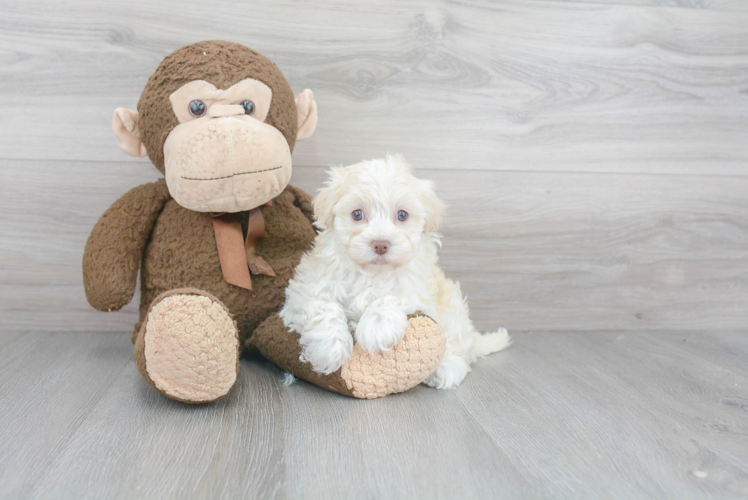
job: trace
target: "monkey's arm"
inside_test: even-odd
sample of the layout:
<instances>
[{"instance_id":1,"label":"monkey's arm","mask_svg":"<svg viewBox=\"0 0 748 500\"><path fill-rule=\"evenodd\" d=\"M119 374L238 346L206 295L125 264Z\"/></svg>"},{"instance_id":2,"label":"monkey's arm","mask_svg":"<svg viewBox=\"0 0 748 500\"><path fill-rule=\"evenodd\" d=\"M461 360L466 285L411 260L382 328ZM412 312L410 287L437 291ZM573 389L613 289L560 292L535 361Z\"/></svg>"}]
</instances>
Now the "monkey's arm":
<instances>
[{"instance_id":1,"label":"monkey's arm","mask_svg":"<svg viewBox=\"0 0 748 500\"><path fill-rule=\"evenodd\" d=\"M158 181L139 186L127 192L110 207L101 217L91 232L85 247L83 259L83 278L86 296L89 302L94 308L104 311L116 311L131 301L135 288L138 269L145 248L157 217L170 197L164 178Z\"/></svg>"},{"instance_id":2,"label":"monkey's arm","mask_svg":"<svg viewBox=\"0 0 748 500\"><path fill-rule=\"evenodd\" d=\"M295 196L294 206L295 204L309 220L310 222L314 223L314 213L312 201L312 197L307 193L301 189L289 184L286 189Z\"/></svg>"}]
</instances>

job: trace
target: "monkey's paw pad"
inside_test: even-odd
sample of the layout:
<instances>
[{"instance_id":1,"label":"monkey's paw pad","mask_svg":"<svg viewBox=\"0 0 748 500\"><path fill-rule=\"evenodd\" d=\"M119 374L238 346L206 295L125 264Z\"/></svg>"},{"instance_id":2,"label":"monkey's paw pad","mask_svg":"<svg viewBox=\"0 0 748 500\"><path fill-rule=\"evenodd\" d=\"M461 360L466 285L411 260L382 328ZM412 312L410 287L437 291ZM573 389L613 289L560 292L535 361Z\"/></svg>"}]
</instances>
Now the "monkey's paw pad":
<instances>
[{"instance_id":1,"label":"monkey's paw pad","mask_svg":"<svg viewBox=\"0 0 748 500\"><path fill-rule=\"evenodd\" d=\"M219 303L206 296L198 295L172 295L166 297L152 307L148 314L144 341L145 367L156 388L172 398L188 402L209 402L224 396L236 382L239 341L236 328L232 319L224 307Z\"/></svg>"},{"instance_id":2,"label":"monkey's paw pad","mask_svg":"<svg viewBox=\"0 0 748 500\"><path fill-rule=\"evenodd\" d=\"M420 315L410 317L404 336L392 349L372 355L360 346L356 345L349 361L343 365L340 373L353 397L371 399L385 396L389 394L403 392L419 384L435 371L444 354L446 346L446 339L440 327L430 317Z\"/></svg>"}]
</instances>

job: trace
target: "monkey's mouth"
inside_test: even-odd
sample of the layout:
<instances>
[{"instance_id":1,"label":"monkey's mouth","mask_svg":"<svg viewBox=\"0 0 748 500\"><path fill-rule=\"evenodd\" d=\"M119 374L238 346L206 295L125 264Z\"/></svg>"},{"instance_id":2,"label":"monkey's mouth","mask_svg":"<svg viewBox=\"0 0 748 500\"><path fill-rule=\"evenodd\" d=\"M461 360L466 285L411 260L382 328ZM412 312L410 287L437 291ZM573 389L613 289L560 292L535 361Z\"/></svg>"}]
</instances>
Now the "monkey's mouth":
<instances>
[{"instance_id":1,"label":"monkey's mouth","mask_svg":"<svg viewBox=\"0 0 748 500\"><path fill-rule=\"evenodd\" d=\"M255 174L277 170L283 168L282 166L260 170L247 172L238 173L220 177L208 178L196 178L181 176L181 178L186 180L201 181L206 181L219 180L231 178L238 176Z\"/></svg>"}]
</instances>

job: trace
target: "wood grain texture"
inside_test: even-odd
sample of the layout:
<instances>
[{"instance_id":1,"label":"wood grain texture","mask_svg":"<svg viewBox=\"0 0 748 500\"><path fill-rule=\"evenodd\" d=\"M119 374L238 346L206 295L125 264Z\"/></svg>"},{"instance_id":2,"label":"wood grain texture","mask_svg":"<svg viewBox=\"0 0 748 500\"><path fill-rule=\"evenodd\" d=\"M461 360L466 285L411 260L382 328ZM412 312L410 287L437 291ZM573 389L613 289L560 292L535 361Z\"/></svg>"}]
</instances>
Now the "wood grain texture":
<instances>
[{"instance_id":1,"label":"wood grain texture","mask_svg":"<svg viewBox=\"0 0 748 500\"><path fill-rule=\"evenodd\" d=\"M580 2L596 4L615 4L645 6L652 8L677 8L700 9L738 11L748 11L748 5L742 0L612 0L608 1L600 0L574 0Z\"/></svg>"},{"instance_id":2,"label":"wood grain texture","mask_svg":"<svg viewBox=\"0 0 748 500\"><path fill-rule=\"evenodd\" d=\"M312 87L321 111L316 138L298 147L296 165L315 166L382 156L386 151L401 152L429 168L468 168L490 170L691 173L744 176L748 153L748 12L711 9L659 7L663 5L711 7L721 2L692 1L599 3L509 0L351 2L347 0L295 3L271 0L241 3L218 0L207 11L199 0L152 2L140 0L124 3L5 0L0 9L0 93L5 98L0 123L0 158L111 162L127 159L114 144L110 129L112 110L118 106L134 107L145 82L165 55L185 44L203 39L224 38L244 43L268 55L283 69L296 92Z\"/></svg>"},{"instance_id":3,"label":"wood grain texture","mask_svg":"<svg viewBox=\"0 0 748 500\"><path fill-rule=\"evenodd\" d=\"M745 328L748 318L748 177L509 172L466 170L417 169L418 176L435 180L438 192L448 205L440 263L450 278L460 281L469 301L476 326L485 332L504 325L512 331L547 330ZM121 312L105 314L92 309L86 302L81 281L80 259L89 231L106 207L129 188L158 175L148 164L116 163L105 169L91 162L56 162L56 167L67 174L54 186L48 185L38 161L4 161L0 172L0 184L19 186L5 196L10 215L0 220L0 234L10 235L0 243L0 310L7 327L50 330L127 331L136 323L139 296ZM325 180L324 168L298 168L294 172L294 183L311 192ZM110 183L110 176L124 178L130 185L120 186Z\"/></svg>"},{"instance_id":4,"label":"wood grain texture","mask_svg":"<svg viewBox=\"0 0 748 500\"><path fill-rule=\"evenodd\" d=\"M1 333L4 347L0 351L0 450L0 498L29 498L37 482L53 463L58 453L65 449L71 436L77 432L86 430L85 422L91 412L118 377L131 378L129 371L122 372L126 366L132 365L131 356L124 355L123 349L130 344L126 335L108 335L44 334L18 333L5 330Z\"/></svg>"},{"instance_id":5,"label":"wood grain texture","mask_svg":"<svg viewBox=\"0 0 748 500\"><path fill-rule=\"evenodd\" d=\"M5 327L36 330L127 331L135 321L137 300L117 314L104 315L89 308L82 293L80 263L85 239L100 214L124 191L157 177L147 161L131 159L118 150L110 130L111 111L117 106L134 107L146 80L165 54L192 41L219 37L238 41L263 51L280 65L296 91L313 87L321 112L317 135L297 146L293 183L313 192L323 180L321 167L402 151L425 177L434 178L451 209L444 230L443 266L468 294L476 323L481 329L544 330L743 328L748 324L748 271L746 233L748 142L748 14L733 0L502 1L330 2L215 2L208 12L196 0L116 3L7 0L0 5L0 93L5 97L0 126L0 310Z\"/></svg>"},{"instance_id":6,"label":"wood grain texture","mask_svg":"<svg viewBox=\"0 0 748 500\"><path fill-rule=\"evenodd\" d=\"M280 370L258 358L243 360L238 383L225 400L205 406L190 406L167 400L142 381L131 359L132 348L126 334L55 333L17 333L4 330L5 346L0 353L0 498L278 498L555 498L667 499L744 498L748 493L748 338L743 331L546 333L515 335L511 349L479 361L461 387L445 392L420 386L404 394L371 401L352 400L301 382L284 387Z\"/></svg>"}]
</instances>

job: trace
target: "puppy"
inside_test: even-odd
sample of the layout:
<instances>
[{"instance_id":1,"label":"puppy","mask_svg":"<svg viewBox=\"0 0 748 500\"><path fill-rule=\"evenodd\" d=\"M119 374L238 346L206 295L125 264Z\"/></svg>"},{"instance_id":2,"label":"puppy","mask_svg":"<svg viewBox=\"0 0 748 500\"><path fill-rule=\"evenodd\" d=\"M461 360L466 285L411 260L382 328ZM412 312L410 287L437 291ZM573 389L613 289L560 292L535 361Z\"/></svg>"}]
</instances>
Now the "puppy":
<instances>
[{"instance_id":1,"label":"puppy","mask_svg":"<svg viewBox=\"0 0 748 500\"><path fill-rule=\"evenodd\" d=\"M372 354L391 348L403 337L408 323L407 315L420 311L431 317L441 326L447 341L445 355L437 369L424 383L440 389L455 387L460 384L477 358L503 349L511 342L505 329L482 336L470 321L468 308L457 283L448 279L437 265L440 236L437 232L444 206L436 196L431 182L415 178L401 156L388 156L382 160L366 161L343 168L332 168L329 172L329 180L314 201L316 225L320 230L312 251L303 257L286 291L286 301L280 315L286 326L300 333L301 360L309 362L315 371L326 374L336 371L350 358L355 341Z\"/></svg>"}]
</instances>

